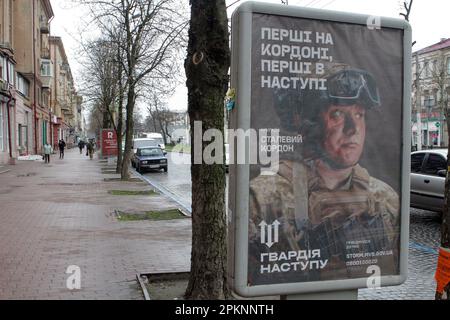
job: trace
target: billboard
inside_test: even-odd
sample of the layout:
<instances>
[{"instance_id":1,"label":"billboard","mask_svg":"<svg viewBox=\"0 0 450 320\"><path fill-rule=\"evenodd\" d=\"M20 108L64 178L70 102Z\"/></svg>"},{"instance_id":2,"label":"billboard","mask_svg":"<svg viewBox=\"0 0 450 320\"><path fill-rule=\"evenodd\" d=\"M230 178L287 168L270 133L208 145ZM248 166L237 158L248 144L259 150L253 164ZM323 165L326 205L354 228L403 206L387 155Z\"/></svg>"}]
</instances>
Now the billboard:
<instances>
[{"instance_id":1,"label":"billboard","mask_svg":"<svg viewBox=\"0 0 450 320\"><path fill-rule=\"evenodd\" d=\"M104 157L117 156L117 136L115 130L111 129L102 129L102 137L101 144L102 156Z\"/></svg>"},{"instance_id":2,"label":"billboard","mask_svg":"<svg viewBox=\"0 0 450 320\"><path fill-rule=\"evenodd\" d=\"M247 154L246 161L232 165L230 173L229 215L230 227L230 275L232 287L242 296L328 291L367 287L373 276L377 285L401 284L406 279L409 198L410 104L410 68L411 30L404 20L350 14L305 8L248 2L237 8L232 18L232 87L236 89L236 106L230 115L230 129L243 129L255 133L247 146L233 137L229 141L238 159L240 151ZM262 162L264 153L271 161Z\"/></svg>"}]
</instances>

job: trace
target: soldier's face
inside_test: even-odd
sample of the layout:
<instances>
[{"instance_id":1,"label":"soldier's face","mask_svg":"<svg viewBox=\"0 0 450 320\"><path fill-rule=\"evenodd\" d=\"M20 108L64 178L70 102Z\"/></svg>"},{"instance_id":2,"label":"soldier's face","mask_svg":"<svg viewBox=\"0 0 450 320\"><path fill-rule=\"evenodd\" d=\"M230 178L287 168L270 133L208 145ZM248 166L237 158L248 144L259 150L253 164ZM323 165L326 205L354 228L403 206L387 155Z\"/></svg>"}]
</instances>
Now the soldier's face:
<instances>
[{"instance_id":1,"label":"soldier's face","mask_svg":"<svg viewBox=\"0 0 450 320\"><path fill-rule=\"evenodd\" d=\"M322 117L325 127L325 138L323 143L323 147L329 158L331 160L340 167L345 168L353 166L358 162L362 153L364 145L366 125L365 124L365 108L358 105L341 106L331 105L326 111L322 113Z\"/></svg>"}]
</instances>

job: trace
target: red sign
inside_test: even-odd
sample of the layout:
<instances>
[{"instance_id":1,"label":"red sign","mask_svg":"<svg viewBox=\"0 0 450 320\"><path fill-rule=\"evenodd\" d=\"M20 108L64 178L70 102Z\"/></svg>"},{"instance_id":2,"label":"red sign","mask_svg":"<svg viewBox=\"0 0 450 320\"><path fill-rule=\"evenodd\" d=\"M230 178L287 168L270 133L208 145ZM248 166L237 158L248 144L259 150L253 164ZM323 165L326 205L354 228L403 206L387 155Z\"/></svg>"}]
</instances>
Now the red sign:
<instances>
[{"instance_id":1,"label":"red sign","mask_svg":"<svg viewBox=\"0 0 450 320\"><path fill-rule=\"evenodd\" d=\"M446 290L449 288L445 288L450 285L450 252L441 248L440 247L437 266L437 270L435 276L435 278L437 282L437 287L436 291L441 294L443 293L444 289Z\"/></svg>"},{"instance_id":2,"label":"red sign","mask_svg":"<svg viewBox=\"0 0 450 320\"><path fill-rule=\"evenodd\" d=\"M112 129L103 129L102 132L102 156L117 156L117 137L116 132Z\"/></svg>"}]
</instances>

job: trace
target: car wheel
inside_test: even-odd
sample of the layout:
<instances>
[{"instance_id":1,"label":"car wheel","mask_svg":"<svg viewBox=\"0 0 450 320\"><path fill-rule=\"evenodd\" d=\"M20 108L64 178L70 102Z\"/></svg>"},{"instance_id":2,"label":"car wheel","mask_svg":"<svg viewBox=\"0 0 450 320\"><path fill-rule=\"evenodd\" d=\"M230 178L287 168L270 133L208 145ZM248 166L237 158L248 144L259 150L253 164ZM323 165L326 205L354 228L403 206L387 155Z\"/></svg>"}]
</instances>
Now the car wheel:
<instances>
[{"instance_id":1,"label":"car wheel","mask_svg":"<svg viewBox=\"0 0 450 320\"><path fill-rule=\"evenodd\" d=\"M136 169L138 173L142 173L142 170L139 165L136 165Z\"/></svg>"},{"instance_id":2,"label":"car wheel","mask_svg":"<svg viewBox=\"0 0 450 320\"><path fill-rule=\"evenodd\" d=\"M168 167L166 167L163 169L165 173L166 172L168 171Z\"/></svg>"}]
</instances>

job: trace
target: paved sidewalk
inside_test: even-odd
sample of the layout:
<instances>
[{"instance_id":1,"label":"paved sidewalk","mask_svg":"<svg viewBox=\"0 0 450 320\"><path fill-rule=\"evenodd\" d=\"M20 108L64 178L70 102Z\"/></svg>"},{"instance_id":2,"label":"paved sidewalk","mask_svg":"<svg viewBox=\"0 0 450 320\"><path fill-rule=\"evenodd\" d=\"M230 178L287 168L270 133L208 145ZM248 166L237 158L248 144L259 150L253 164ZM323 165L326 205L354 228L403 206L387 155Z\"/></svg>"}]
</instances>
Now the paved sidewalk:
<instances>
[{"instance_id":1,"label":"paved sidewalk","mask_svg":"<svg viewBox=\"0 0 450 320\"><path fill-rule=\"evenodd\" d=\"M115 196L107 194L107 190L147 190L152 188L147 184L139 182L104 181L104 178L118 177L113 174L103 174L101 169L107 164L96 159L90 160L84 155L80 155L78 149L66 150L65 160L59 160L57 155L53 155L50 164L45 164L41 161L17 161L17 165L2 167L11 171L0 174L0 299L144 299L135 277L137 273L188 271L190 259L191 219L160 221L119 222L113 214L115 210L132 211L146 211L156 209L176 208L177 204L163 195L151 196ZM81 268L81 290L69 290L65 284L69 276L66 271L71 264Z\"/></svg>"}]
</instances>

